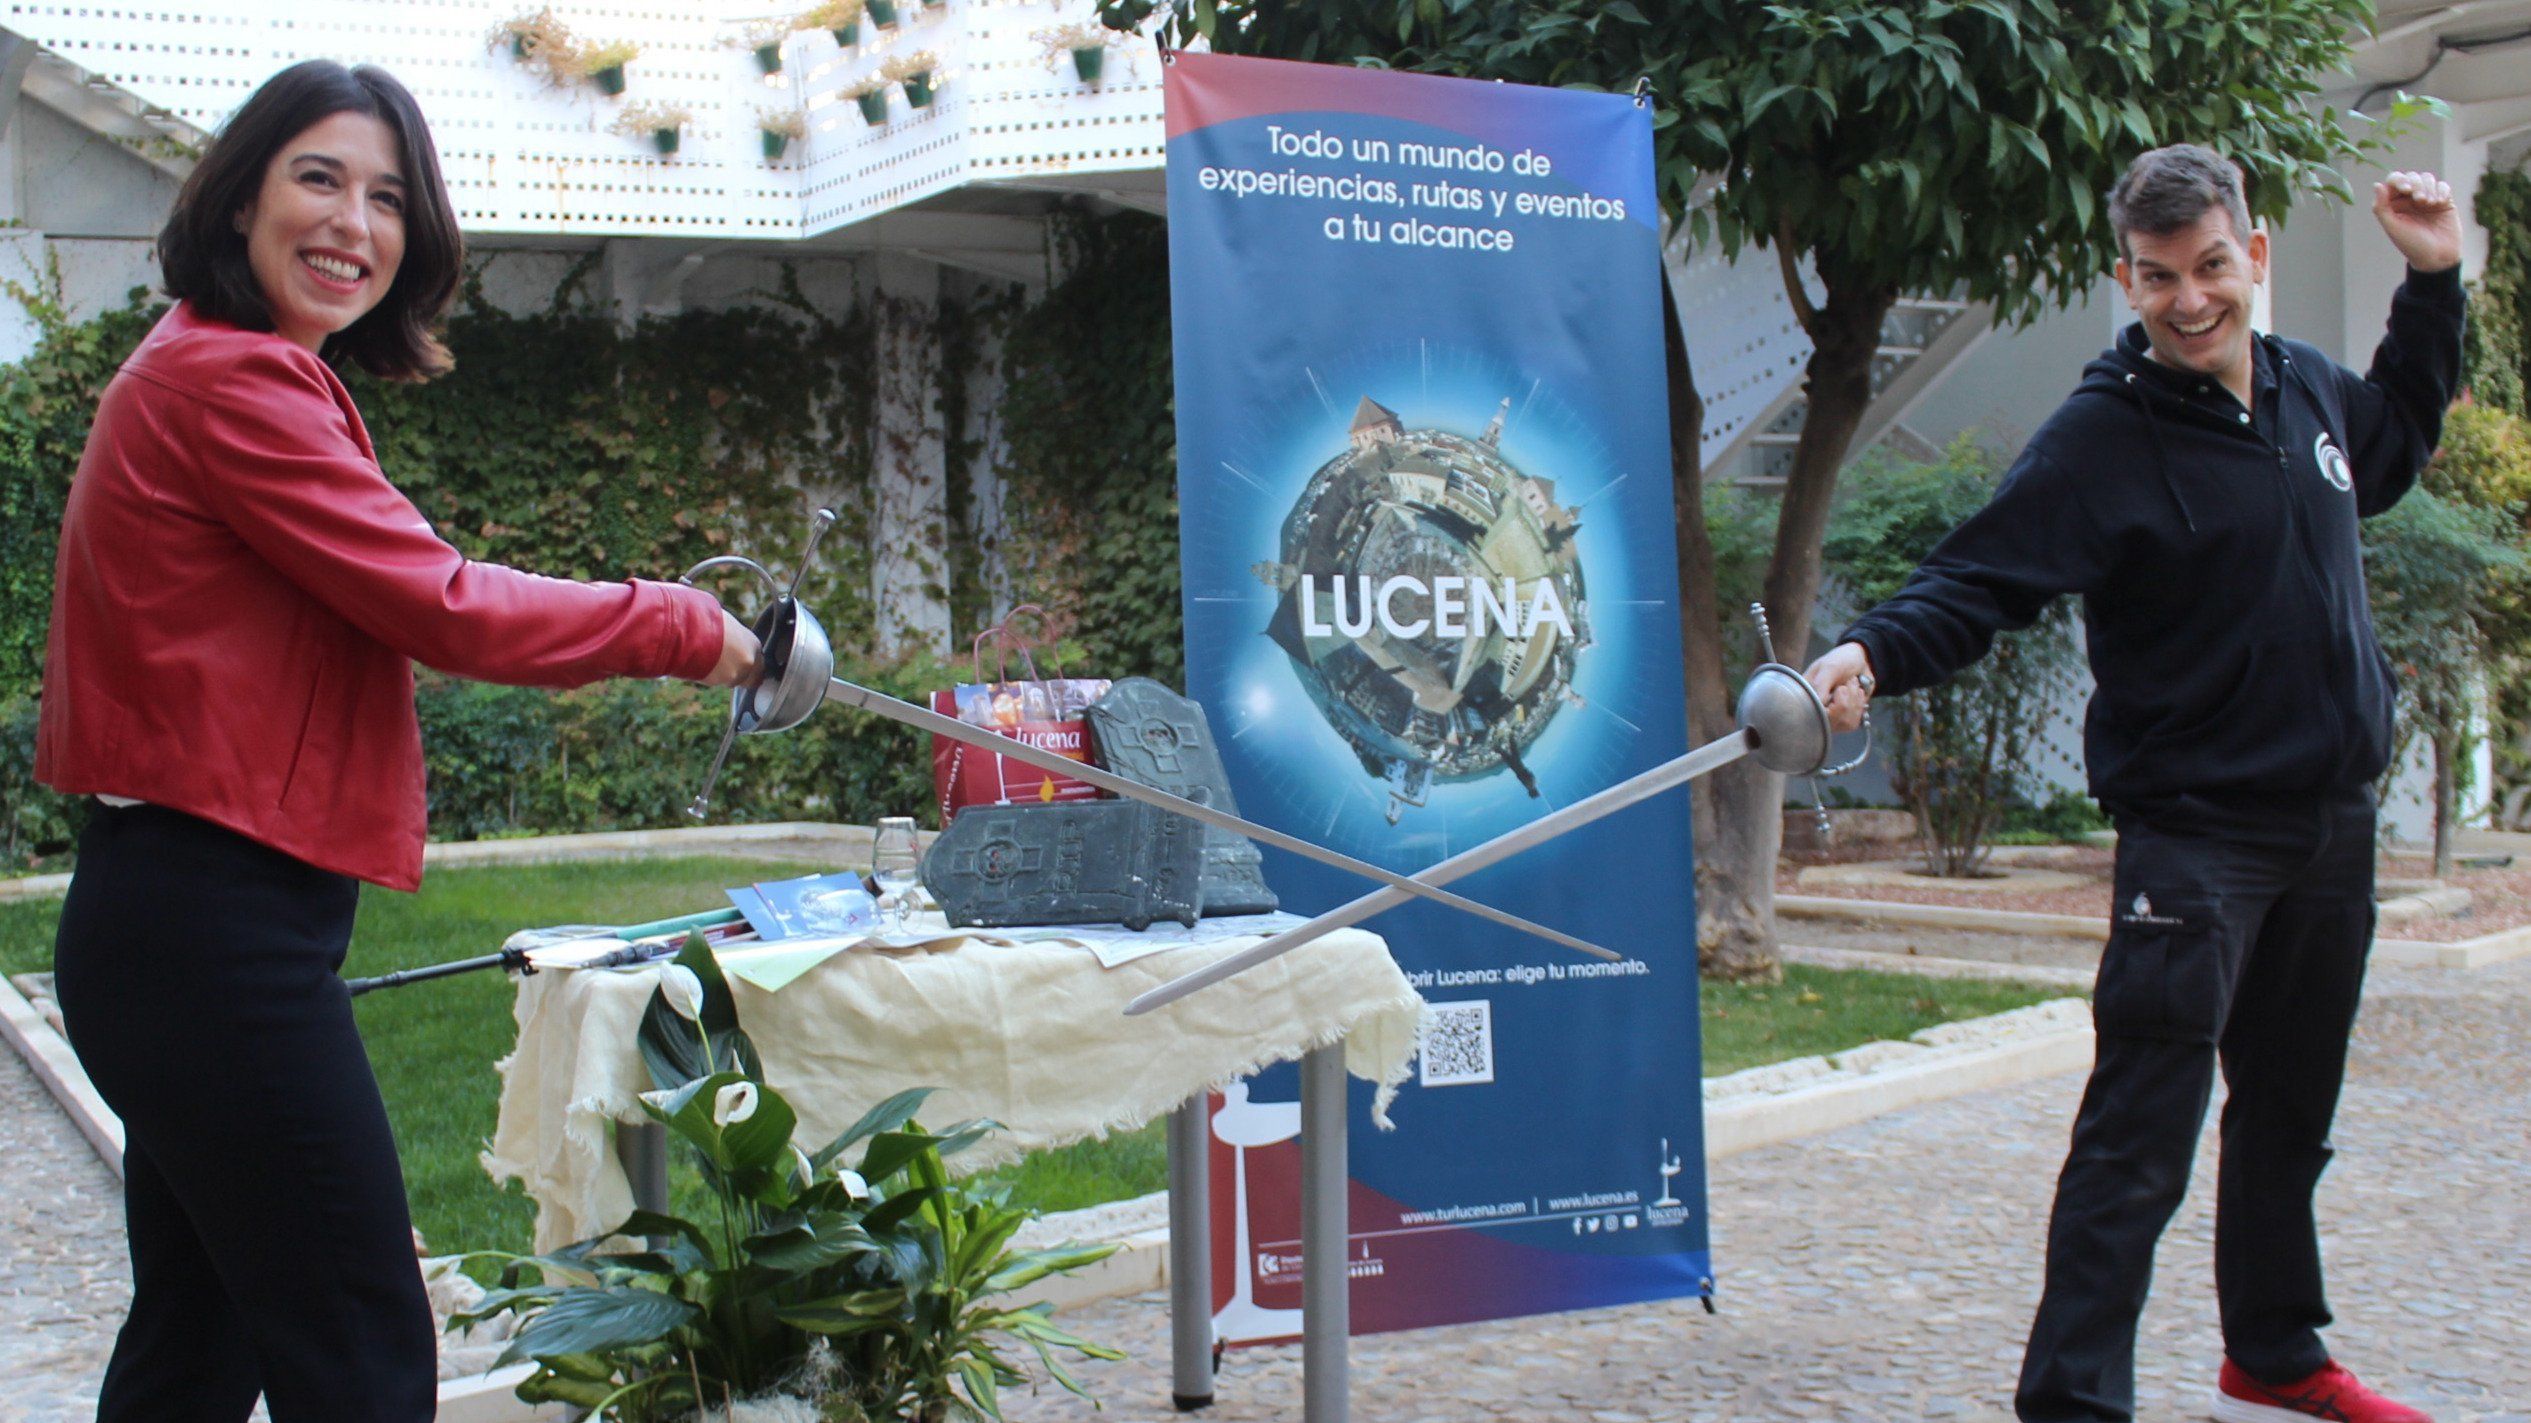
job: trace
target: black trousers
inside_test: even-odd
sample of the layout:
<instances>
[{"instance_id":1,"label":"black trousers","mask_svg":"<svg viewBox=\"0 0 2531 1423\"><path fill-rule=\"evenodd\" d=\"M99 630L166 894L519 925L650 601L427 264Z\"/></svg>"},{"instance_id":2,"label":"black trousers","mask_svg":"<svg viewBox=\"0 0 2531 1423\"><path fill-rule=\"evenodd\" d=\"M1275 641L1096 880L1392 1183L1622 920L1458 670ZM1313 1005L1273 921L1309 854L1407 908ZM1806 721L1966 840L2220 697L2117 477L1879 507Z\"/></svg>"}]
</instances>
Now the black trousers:
<instances>
[{"instance_id":1,"label":"black trousers","mask_svg":"<svg viewBox=\"0 0 2531 1423\"><path fill-rule=\"evenodd\" d=\"M2045 1284L2015 1401L2027 1423L2132 1419L2135 1342L2157 1240L2183 1198L2218 1063L2229 1092L2220 1127L2215 1270L2225 1354L2262 1382L2293 1382L2329 1362L2318 1331L2329 1323L2312 1196L2332 1153L2329 1140L2374 924L2374 804L2368 788L2301 800L2225 801L2191 796L2119 816L2113 921L2095 992L2096 1054L2050 1218Z\"/></svg>"},{"instance_id":2,"label":"black trousers","mask_svg":"<svg viewBox=\"0 0 2531 1423\"><path fill-rule=\"evenodd\" d=\"M57 990L70 1040L95 1087L124 1122L127 1222L136 1291L101 1388L99 1423L244 1423L260 1393L275 1423L424 1423L436 1411L436 1347L393 1138L338 972L353 928L358 885L188 815L144 805L97 811L86 830L57 936Z\"/></svg>"}]
</instances>

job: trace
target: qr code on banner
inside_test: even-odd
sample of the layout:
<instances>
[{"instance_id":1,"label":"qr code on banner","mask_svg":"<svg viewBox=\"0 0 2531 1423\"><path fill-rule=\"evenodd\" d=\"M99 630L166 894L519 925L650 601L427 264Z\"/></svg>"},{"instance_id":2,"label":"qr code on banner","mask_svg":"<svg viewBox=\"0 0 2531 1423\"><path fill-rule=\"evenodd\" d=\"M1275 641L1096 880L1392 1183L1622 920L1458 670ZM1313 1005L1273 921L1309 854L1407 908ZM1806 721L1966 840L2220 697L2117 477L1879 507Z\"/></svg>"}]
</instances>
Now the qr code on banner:
<instances>
[{"instance_id":1,"label":"qr code on banner","mask_svg":"<svg viewBox=\"0 0 2531 1423\"><path fill-rule=\"evenodd\" d=\"M1480 1000L1427 1004L1422 1020L1420 1050L1420 1084L1426 1087L1490 1083L1494 1080L1494 1058L1490 1000Z\"/></svg>"}]
</instances>

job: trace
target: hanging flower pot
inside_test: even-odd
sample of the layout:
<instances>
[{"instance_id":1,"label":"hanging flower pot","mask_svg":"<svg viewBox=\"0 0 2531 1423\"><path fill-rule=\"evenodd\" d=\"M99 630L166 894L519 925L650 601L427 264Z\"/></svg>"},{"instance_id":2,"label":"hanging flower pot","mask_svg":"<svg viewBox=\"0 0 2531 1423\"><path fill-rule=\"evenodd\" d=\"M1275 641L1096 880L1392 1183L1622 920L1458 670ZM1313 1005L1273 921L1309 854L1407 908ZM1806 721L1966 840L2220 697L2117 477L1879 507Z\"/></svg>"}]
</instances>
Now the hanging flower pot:
<instances>
[{"instance_id":1,"label":"hanging flower pot","mask_svg":"<svg viewBox=\"0 0 2531 1423\"><path fill-rule=\"evenodd\" d=\"M652 103L635 103L626 106L610 127L612 131L629 138L646 138L661 156L674 155L679 151L682 129L691 119L691 113L680 106Z\"/></svg>"},{"instance_id":2,"label":"hanging flower pot","mask_svg":"<svg viewBox=\"0 0 2531 1423\"><path fill-rule=\"evenodd\" d=\"M850 49L859 43L860 21L856 19L850 23L833 28L831 32L837 44L841 47Z\"/></svg>"},{"instance_id":3,"label":"hanging flower pot","mask_svg":"<svg viewBox=\"0 0 2531 1423\"><path fill-rule=\"evenodd\" d=\"M867 0L866 12L874 26L883 29L892 27L897 23L898 13L895 0Z\"/></svg>"},{"instance_id":4,"label":"hanging flower pot","mask_svg":"<svg viewBox=\"0 0 2531 1423\"><path fill-rule=\"evenodd\" d=\"M1105 48L1115 33L1094 22L1067 24L1033 31L1031 37L1041 45L1045 64L1050 72L1059 73L1067 59L1078 80L1095 86L1102 79Z\"/></svg>"},{"instance_id":5,"label":"hanging flower pot","mask_svg":"<svg viewBox=\"0 0 2531 1423\"><path fill-rule=\"evenodd\" d=\"M522 11L494 26L487 38L487 51L497 54L506 52L510 58L525 67L545 71L549 81L558 83L569 76L563 73L581 47L566 26L553 15L549 7Z\"/></svg>"},{"instance_id":6,"label":"hanging flower pot","mask_svg":"<svg viewBox=\"0 0 2531 1423\"><path fill-rule=\"evenodd\" d=\"M757 112L764 159L768 162L777 162L782 158L792 140L804 138L807 131L806 113L798 108L760 108Z\"/></svg>"},{"instance_id":7,"label":"hanging flower pot","mask_svg":"<svg viewBox=\"0 0 2531 1423\"><path fill-rule=\"evenodd\" d=\"M882 82L894 82L903 86L909 106L918 110L930 106L935 93L935 74L940 63L939 55L927 49L893 56L879 68L877 76Z\"/></svg>"},{"instance_id":8,"label":"hanging flower pot","mask_svg":"<svg viewBox=\"0 0 2531 1423\"><path fill-rule=\"evenodd\" d=\"M584 78L603 94L611 97L623 95L627 88L626 65L641 54L639 45L626 41L615 41L578 46L564 62L564 71L568 76Z\"/></svg>"},{"instance_id":9,"label":"hanging flower pot","mask_svg":"<svg viewBox=\"0 0 2531 1423\"><path fill-rule=\"evenodd\" d=\"M754 48L754 54L761 71L767 75L779 74L784 64L779 43L760 44Z\"/></svg>"},{"instance_id":10,"label":"hanging flower pot","mask_svg":"<svg viewBox=\"0 0 2531 1423\"><path fill-rule=\"evenodd\" d=\"M887 95L884 89L875 89L857 96L857 102L862 116L872 126L884 125L888 117Z\"/></svg>"}]
</instances>

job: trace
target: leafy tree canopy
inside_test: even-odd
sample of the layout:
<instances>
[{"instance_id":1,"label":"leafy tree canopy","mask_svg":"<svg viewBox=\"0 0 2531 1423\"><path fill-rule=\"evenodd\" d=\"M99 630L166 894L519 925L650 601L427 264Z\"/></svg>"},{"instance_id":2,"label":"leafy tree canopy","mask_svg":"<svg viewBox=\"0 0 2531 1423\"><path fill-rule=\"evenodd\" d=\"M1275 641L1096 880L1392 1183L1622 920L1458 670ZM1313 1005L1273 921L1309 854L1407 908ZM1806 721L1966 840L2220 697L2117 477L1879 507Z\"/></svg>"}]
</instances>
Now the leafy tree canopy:
<instances>
[{"instance_id":1,"label":"leafy tree canopy","mask_svg":"<svg viewBox=\"0 0 2531 1423\"><path fill-rule=\"evenodd\" d=\"M2104 193L2136 151L2180 140L2207 142L2245 165L2257 214L2280 217L2298 190L2350 191L2326 164L2351 148L2337 113L2317 103L2318 77L2342 62L2348 36L2372 21L2368 0L1936 0L1904 7L1866 0L1757 4L1734 0L1173 0L1169 32L1182 43L1201 36L1215 52L1370 65L1573 88L1627 90L1642 78L1654 105L1659 189L1666 214L1733 251L1754 240L1811 256L1830 290L1951 291L1997 306L1999 319L2023 322L2097 278L2113 248ZM1158 0L1107 0L1101 14L1113 25L1139 24Z\"/></svg>"}]
</instances>

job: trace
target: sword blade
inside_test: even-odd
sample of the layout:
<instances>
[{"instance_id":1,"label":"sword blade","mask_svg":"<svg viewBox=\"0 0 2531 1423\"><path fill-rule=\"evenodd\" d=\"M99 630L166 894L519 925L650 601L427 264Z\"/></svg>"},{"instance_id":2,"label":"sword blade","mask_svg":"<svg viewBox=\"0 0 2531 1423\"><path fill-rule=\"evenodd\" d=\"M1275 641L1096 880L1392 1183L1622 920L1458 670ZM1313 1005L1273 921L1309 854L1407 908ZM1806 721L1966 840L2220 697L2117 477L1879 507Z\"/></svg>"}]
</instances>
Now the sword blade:
<instances>
[{"instance_id":1,"label":"sword blade","mask_svg":"<svg viewBox=\"0 0 2531 1423\"><path fill-rule=\"evenodd\" d=\"M1185 798L1135 782L1102 769L969 724L840 678L832 678L830 695L864 710L1047 770L1063 774L1103 789L1391 886L1399 901L1418 896L1603 960L1617 962L1621 956L1592 943L1418 881L1407 876Z\"/></svg>"},{"instance_id":2,"label":"sword blade","mask_svg":"<svg viewBox=\"0 0 2531 1423\"><path fill-rule=\"evenodd\" d=\"M1695 750L1430 867L1415 878L1424 885L1442 884L1482 869L1557 836L1635 804L1747 755L1756 745L1747 732L1737 730ZM1334 930L1354 924L1405 901L1406 894L1393 887L1368 894L1291 929L1138 995L1125 1009L1126 1016L1138 1016L1254 967Z\"/></svg>"}]
</instances>

